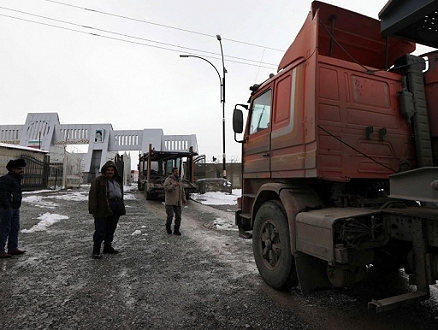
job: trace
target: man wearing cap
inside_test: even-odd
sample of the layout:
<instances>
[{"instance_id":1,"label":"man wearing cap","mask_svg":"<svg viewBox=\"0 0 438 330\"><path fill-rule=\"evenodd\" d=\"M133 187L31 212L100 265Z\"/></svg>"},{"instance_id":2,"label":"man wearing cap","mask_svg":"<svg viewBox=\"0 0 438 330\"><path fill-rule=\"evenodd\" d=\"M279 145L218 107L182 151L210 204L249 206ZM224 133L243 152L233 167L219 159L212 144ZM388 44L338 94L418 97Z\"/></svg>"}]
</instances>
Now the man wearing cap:
<instances>
[{"instance_id":1,"label":"man wearing cap","mask_svg":"<svg viewBox=\"0 0 438 330\"><path fill-rule=\"evenodd\" d=\"M93 215L94 219L95 229L93 236L93 240L94 244L92 254L93 259L100 259L102 256L100 251L102 242L104 242L104 246L103 253L112 254L117 254L118 250L114 249L112 246L114 235L120 216L126 214L123 198L123 184L121 176L118 173L114 161L107 161L102 167L101 171L102 175L93 180L90 187L88 202L89 213Z\"/></svg>"},{"instance_id":2,"label":"man wearing cap","mask_svg":"<svg viewBox=\"0 0 438 330\"><path fill-rule=\"evenodd\" d=\"M18 159L14 160L10 160L6 166L8 173L0 177L0 258L9 258L13 255L20 255L26 252L18 249L18 234L20 227L20 209L22 197L21 181L23 176L26 163L24 159ZM8 251L4 251L7 243Z\"/></svg>"}]
</instances>

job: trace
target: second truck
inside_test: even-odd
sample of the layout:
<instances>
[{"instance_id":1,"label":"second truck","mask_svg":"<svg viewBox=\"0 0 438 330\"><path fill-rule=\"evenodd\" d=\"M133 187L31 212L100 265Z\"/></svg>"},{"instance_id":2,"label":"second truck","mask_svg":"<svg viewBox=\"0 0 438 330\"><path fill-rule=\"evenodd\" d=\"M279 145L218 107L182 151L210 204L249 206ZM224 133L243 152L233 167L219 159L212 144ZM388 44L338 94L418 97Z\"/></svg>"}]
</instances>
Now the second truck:
<instances>
[{"instance_id":1,"label":"second truck","mask_svg":"<svg viewBox=\"0 0 438 330\"><path fill-rule=\"evenodd\" d=\"M198 153L194 152L191 146L188 151L171 151L173 150L158 151L149 144L149 151L139 155L138 172L139 170L138 181L138 190L143 191L147 200L155 200L164 198L164 181L172 172L172 167L177 167L182 176L181 180L186 194L186 198L188 199L190 194L198 192L198 188L195 182L195 161L194 157L198 155Z\"/></svg>"}]
</instances>

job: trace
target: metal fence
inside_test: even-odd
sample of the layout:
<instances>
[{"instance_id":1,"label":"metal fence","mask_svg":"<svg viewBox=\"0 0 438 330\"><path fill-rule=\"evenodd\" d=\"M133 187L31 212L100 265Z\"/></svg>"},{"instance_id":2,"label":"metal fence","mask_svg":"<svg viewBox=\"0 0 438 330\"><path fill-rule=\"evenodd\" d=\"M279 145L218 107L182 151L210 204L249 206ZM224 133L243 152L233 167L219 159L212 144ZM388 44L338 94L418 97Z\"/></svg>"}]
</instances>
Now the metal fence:
<instances>
[{"instance_id":1,"label":"metal fence","mask_svg":"<svg viewBox=\"0 0 438 330\"><path fill-rule=\"evenodd\" d=\"M63 163L50 163L49 166L48 184L47 188L57 190L55 189L60 189L64 187L63 180Z\"/></svg>"},{"instance_id":2,"label":"metal fence","mask_svg":"<svg viewBox=\"0 0 438 330\"><path fill-rule=\"evenodd\" d=\"M42 161L28 155L20 155L26 161L26 165L25 174L22 181L22 189L25 191L35 190L42 189L47 189L48 185L48 181L49 165L47 161L48 159L47 157Z\"/></svg>"},{"instance_id":3,"label":"metal fence","mask_svg":"<svg viewBox=\"0 0 438 330\"><path fill-rule=\"evenodd\" d=\"M197 157L196 157L194 161L195 163L195 170L194 176L195 174L195 180L206 178L206 172L205 155L201 155Z\"/></svg>"},{"instance_id":4,"label":"metal fence","mask_svg":"<svg viewBox=\"0 0 438 330\"><path fill-rule=\"evenodd\" d=\"M43 189L55 189L78 188L82 182L82 176L80 160L72 154L66 154L64 162L51 163L49 162L50 158L47 157L42 161L28 155L21 155L21 158L25 159L26 163L25 175L23 176L22 185L23 191L29 191Z\"/></svg>"}]
</instances>

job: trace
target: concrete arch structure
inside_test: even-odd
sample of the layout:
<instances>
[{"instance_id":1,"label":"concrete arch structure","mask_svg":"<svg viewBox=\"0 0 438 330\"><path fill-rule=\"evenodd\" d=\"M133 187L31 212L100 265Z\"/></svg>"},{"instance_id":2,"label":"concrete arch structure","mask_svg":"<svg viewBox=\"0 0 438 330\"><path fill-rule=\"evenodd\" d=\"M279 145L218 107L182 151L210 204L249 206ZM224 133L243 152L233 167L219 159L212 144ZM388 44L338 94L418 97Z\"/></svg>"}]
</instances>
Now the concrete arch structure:
<instances>
[{"instance_id":1,"label":"concrete arch structure","mask_svg":"<svg viewBox=\"0 0 438 330\"><path fill-rule=\"evenodd\" d=\"M108 123L86 124L61 124L57 113L28 113L25 125L0 125L0 142L4 143L36 148L49 151L51 159L63 154L65 145L88 145L88 150L84 156L84 173L96 174L106 161L113 158L116 153L120 152L137 151L141 153L147 152L150 143L156 150L188 151L191 146L198 153L196 134L184 135L164 135L163 129L123 130L113 130L112 125Z\"/></svg>"}]
</instances>

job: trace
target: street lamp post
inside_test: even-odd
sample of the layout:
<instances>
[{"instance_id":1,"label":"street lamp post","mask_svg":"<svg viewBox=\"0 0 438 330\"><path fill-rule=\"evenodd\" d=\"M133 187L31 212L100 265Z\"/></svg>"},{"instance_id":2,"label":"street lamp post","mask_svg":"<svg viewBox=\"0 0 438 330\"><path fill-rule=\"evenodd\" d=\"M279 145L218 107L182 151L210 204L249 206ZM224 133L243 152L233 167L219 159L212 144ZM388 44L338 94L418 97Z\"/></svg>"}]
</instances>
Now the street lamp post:
<instances>
[{"instance_id":1,"label":"street lamp post","mask_svg":"<svg viewBox=\"0 0 438 330\"><path fill-rule=\"evenodd\" d=\"M224 65L224 58L222 44L221 40L222 40L220 35L217 35L216 37L220 44L221 51L222 67L222 77L221 75L215 65L214 65L208 60L200 56L194 55L188 55L184 54L179 56L185 58L192 57L197 58L203 60L211 65L215 70L218 75L220 83L221 91L222 115L222 133L223 137L222 142L222 153L223 171L222 176L225 180L227 176L226 173L226 154L225 131L225 75L227 72Z\"/></svg>"},{"instance_id":2,"label":"street lamp post","mask_svg":"<svg viewBox=\"0 0 438 330\"><path fill-rule=\"evenodd\" d=\"M223 69L222 82L221 87L222 85L222 95L221 99L222 107L222 120L223 148L223 153L222 157L223 161L223 178L227 178L226 171L226 161L225 140L225 77L226 71L224 63L224 59L222 43L221 40L222 40L220 35L216 35L218 42L219 40L221 50L222 68Z\"/></svg>"}]
</instances>

